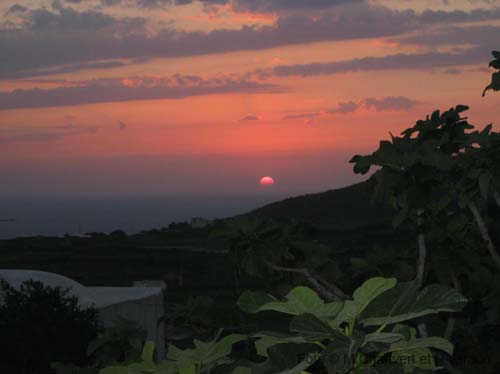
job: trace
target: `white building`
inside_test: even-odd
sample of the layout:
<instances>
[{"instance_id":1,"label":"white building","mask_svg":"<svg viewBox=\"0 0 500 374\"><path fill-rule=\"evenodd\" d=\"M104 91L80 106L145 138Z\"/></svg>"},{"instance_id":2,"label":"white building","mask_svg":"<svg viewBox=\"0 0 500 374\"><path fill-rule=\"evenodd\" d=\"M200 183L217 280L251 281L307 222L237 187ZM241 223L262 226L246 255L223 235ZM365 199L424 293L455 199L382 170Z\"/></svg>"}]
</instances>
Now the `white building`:
<instances>
[{"instance_id":1,"label":"white building","mask_svg":"<svg viewBox=\"0 0 500 374\"><path fill-rule=\"evenodd\" d=\"M165 346L164 325L163 321L164 313L163 287L86 287L71 279L57 274L40 271L26 270L8 270L0 269L0 277L7 281L14 289L19 289L23 282L30 280L39 281L48 286L68 289L68 295L73 295L77 297L82 308L93 307L99 310L99 316L106 327L119 317L136 321L141 324L147 333L147 339L155 342L157 360L165 359Z\"/></svg>"}]
</instances>

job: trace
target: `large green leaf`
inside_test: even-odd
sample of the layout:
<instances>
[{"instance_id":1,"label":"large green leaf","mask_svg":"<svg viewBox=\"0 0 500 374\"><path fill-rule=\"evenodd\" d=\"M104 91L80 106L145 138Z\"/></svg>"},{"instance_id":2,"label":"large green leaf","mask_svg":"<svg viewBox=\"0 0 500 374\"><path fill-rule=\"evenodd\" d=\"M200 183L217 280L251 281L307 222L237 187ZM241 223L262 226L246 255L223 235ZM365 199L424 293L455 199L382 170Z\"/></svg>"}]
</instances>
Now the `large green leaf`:
<instances>
[{"instance_id":1,"label":"large green leaf","mask_svg":"<svg viewBox=\"0 0 500 374\"><path fill-rule=\"evenodd\" d=\"M362 286L355 290L353 297L353 301L356 308L357 315L361 314L370 303L376 298L383 293L389 290L395 286L398 281L394 278L390 278L374 277L364 282Z\"/></svg>"},{"instance_id":2,"label":"large green leaf","mask_svg":"<svg viewBox=\"0 0 500 374\"><path fill-rule=\"evenodd\" d=\"M268 357L267 349L272 346L279 344L288 343L306 343L305 337L287 335L275 333L260 333L252 336L260 338L254 342L254 344L258 355L265 357Z\"/></svg>"},{"instance_id":3,"label":"large green leaf","mask_svg":"<svg viewBox=\"0 0 500 374\"><path fill-rule=\"evenodd\" d=\"M312 314L320 318L333 318L342 309L342 303L338 302L326 303L319 297L317 293L307 287L299 286L291 290L286 296L287 301L278 301L270 295L252 292L253 293L245 292L240 298L238 304L242 310L252 313L263 311L275 311L292 315L298 315L308 313Z\"/></svg>"},{"instance_id":4,"label":"large green leaf","mask_svg":"<svg viewBox=\"0 0 500 374\"><path fill-rule=\"evenodd\" d=\"M234 344L248 338L245 335L233 334L224 337L217 341L217 338L209 342L205 342L195 339L194 342L194 349L189 349L181 350L173 345L170 345L168 351L167 358L177 363L177 365L181 368L187 367L193 363L201 366L202 367L209 367L221 360L225 360L230 353Z\"/></svg>"},{"instance_id":5,"label":"large green leaf","mask_svg":"<svg viewBox=\"0 0 500 374\"><path fill-rule=\"evenodd\" d=\"M308 340L313 340L311 341L335 338L339 337L340 333L333 329L325 322L319 319L315 316L311 314L303 314L293 318L290 324L290 331L298 333L301 336Z\"/></svg>"},{"instance_id":6,"label":"large green leaf","mask_svg":"<svg viewBox=\"0 0 500 374\"><path fill-rule=\"evenodd\" d=\"M456 312L461 310L465 306L467 299L457 291L441 285L431 285L419 291L414 281L408 283L401 283L377 298L369 305L361 316L361 323L367 326L391 324L400 322L431 314L442 312Z\"/></svg>"},{"instance_id":7,"label":"large green leaf","mask_svg":"<svg viewBox=\"0 0 500 374\"><path fill-rule=\"evenodd\" d=\"M354 321L366 308L370 303L380 295L394 287L398 281L394 278L389 278L375 277L364 282L363 285L356 289L353 295L353 300L347 300L343 302L342 308L333 322L334 326L338 326L343 323L349 321Z\"/></svg>"}]
</instances>

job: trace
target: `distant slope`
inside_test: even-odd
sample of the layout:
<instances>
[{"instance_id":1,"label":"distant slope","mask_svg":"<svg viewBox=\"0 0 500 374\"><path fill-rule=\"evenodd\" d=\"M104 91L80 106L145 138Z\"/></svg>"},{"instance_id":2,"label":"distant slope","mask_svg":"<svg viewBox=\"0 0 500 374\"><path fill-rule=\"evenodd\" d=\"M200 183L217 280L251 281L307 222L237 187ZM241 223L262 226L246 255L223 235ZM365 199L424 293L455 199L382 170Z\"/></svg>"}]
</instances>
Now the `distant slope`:
<instances>
[{"instance_id":1,"label":"distant slope","mask_svg":"<svg viewBox=\"0 0 500 374\"><path fill-rule=\"evenodd\" d=\"M371 200L374 182L370 180L339 189L313 194L290 198L264 206L247 214L251 216L286 221L294 221L307 222L318 226L343 229L367 226L389 224L392 215L390 208L380 203L375 204Z\"/></svg>"}]
</instances>

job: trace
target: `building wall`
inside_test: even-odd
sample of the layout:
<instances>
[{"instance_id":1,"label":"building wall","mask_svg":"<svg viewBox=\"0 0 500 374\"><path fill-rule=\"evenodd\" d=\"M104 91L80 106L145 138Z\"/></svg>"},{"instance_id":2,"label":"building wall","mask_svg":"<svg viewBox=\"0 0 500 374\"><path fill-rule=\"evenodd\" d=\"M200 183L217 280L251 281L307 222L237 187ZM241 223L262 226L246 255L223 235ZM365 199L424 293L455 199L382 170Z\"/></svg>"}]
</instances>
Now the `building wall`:
<instances>
[{"instance_id":1,"label":"building wall","mask_svg":"<svg viewBox=\"0 0 500 374\"><path fill-rule=\"evenodd\" d=\"M119 317L135 321L141 324L147 333L147 339L155 342L156 350L156 359L159 361L165 359L165 348L164 323L162 318L164 314L163 297L161 294L156 296L152 296L142 299L130 301L112 305L99 310L99 316L105 325L110 325Z\"/></svg>"}]
</instances>

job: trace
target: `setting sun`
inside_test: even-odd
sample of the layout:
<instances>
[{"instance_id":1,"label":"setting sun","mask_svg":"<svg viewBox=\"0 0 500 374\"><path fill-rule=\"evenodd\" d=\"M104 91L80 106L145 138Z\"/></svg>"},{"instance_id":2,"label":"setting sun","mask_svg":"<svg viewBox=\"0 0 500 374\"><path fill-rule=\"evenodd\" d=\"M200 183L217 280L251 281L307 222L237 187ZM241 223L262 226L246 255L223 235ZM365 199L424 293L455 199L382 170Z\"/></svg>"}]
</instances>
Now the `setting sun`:
<instances>
[{"instance_id":1,"label":"setting sun","mask_svg":"<svg viewBox=\"0 0 500 374\"><path fill-rule=\"evenodd\" d=\"M260 179L260 184L266 186L270 185L274 185L275 182L273 178L269 176L265 176Z\"/></svg>"}]
</instances>

